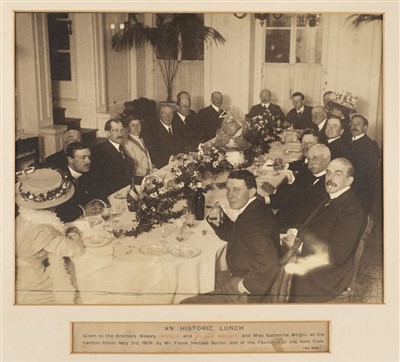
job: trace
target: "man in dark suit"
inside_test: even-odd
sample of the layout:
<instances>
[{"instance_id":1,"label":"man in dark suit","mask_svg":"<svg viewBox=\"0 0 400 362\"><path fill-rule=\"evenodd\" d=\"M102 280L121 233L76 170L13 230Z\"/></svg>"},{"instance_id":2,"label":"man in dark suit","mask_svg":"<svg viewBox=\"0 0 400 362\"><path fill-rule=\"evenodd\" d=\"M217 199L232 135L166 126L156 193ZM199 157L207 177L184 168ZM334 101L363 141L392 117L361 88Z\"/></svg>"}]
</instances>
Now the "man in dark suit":
<instances>
[{"instance_id":1,"label":"man in dark suit","mask_svg":"<svg viewBox=\"0 0 400 362\"><path fill-rule=\"evenodd\" d=\"M276 215L281 229L286 230L287 228L296 226L304 221L307 217L328 195L325 189L325 178L326 170L331 158L330 152L327 146L320 144L316 144L310 148L307 154L307 170L302 170L298 172L293 183L289 185L285 184L278 188L276 193L265 197L266 203L271 205L272 209L279 209Z\"/></svg>"},{"instance_id":2,"label":"man in dark suit","mask_svg":"<svg viewBox=\"0 0 400 362\"><path fill-rule=\"evenodd\" d=\"M215 205L211 210L207 218L208 221L220 238L228 242L226 258L229 269L229 272L220 272L217 276L217 282L216 291L184 300L182 303L241 303L260 302L263 296L266 295L275 280L279 267L279 258L278 254L279 242L278 228L275 217L269 207L260 199L256 197L256 181L254 175L246 170L232 171L228 178L226 190L227 199L231 208L239 211L239 215L235 221L228 218L219 205Z\"/></svg>"},{"instance_id":3,"label":"man in dark suit","mask_svg":"<svg viewBox=\"0 0 400 362\"><path fill-rule=\"evenodd\" d=\"M73 142L67 146L66 150L67 160L67 167L60 169L73 184L75 188L74 196L69 200L61 205L57 206L55 211L58 217L64 222L71 222L82 216L88 216L97 215L101 210L103 205L100 201L95 200L94 187L95 180L91 177L90 169L91 163L91 152L89 148L81 143L77 142Z\"/></svg>"},{"instance_id":4,"label":"man in dark suit","mask_svg":"<svg viewBox=\"0 0 400 362\"><path fill-rule=\"evenodd\" d=\"M179 128L180 133L182 134L183 147L184 153L194 152L198 150L198 144L204 141L204 139L196 113L190 109L191 103L190 99L184 95L178 99L177 104L177 109L174 114L172 125L177 128Z\"/></svg>"},{"instance_id":5,"label":"man in dark suit","mask_svg":"<svg viewBox=\"0 0 400 362\"><path fill-rule=\"evenodd\" d=\"M117 191L130 184L131 184L134 173L134 162L126 153L122 145L123 139L123 125L121 121L117 119L110 119L105 124L104 128L108 139L94 148L93 153L93 177L95 181L94 189L97 196L105 201L109 195Z\"/></svg>"},{"instance_id":6,"label":"man in dark suit","mask_svg":"<svg viewBox=\"0 0 400 362\"><path fill-rule=\"evenodd\" d=\"M352 188L354 192L358 197L365 211L369 212L373 204L375 196L375 186L377 181L380 158L380 152L376 141L374 141L366 135L369 123L367 119L361 115L355 113L351 118L351 130L353 138L350 146L351 148L351 159L354 166L355 178Z\"/></svg>"},{"instance_id":7,"label":"man in dark suit","mask_svg":"<svg viewBox=\"0 0 400 362\"><path fill-rule=\"evenodd\" d=\"M311 113L312 115L312 121L313 123L316 127L315 128L318 133L318 142L321 143L326 144L326 133L325 133L327 122L327 117L328 115L325 108L322 106L314 106Z\"/></svg>"},{"instance_id":8,"label":"man in dark suit","mask_svg":"<svg viewBox=\"0 0 400 362\"><path fill-rule=\"evenodd\" d=\"M304 102L305 96L300 92L295 92L292 96L292 101L294 108L290 110L286 116L286 120L291 124L294 129L298 129L313 128L312 116L311 113L312 107L305 105Z\"/></svg>"},{"instance_id":9,"label":"man in dark suit","mask_svg":"<svg viewBox=\"0 0 400 362\"><path fill-rule=\"evenodd\" d=\"M277 105L270 102L271 98L271 92L267 89L262 89L259 96L262 103L255 105L253 105L250 110L248 115L249 119L259 115L264 115L265 112L269 112L276 120L285 121L285 116L280 107Z\"/></svg>"},{"instance_id":10,"label":"man in dark suit","mask_svg":"<svg viewBox=\"0 0 400 362\"><path fill-rule=\"evenodd\" d=\"M311 129L305 129L300 139L301 143L301 147L303 158L299 160L291 161L293 162L288 163L288 169L294 172L300 172L309 171L308 167L307 154L311 147L318 143L318 138L315 130Z\"/></svg>"},{"instance_id":11,"label":"man in dark suit","mask_svg":"<svg viewBox=\"0 0 400 362\"><path fill-rule=\"evenodd\" d=\"M207 107L200 109L198 113L198 118L200 122L200 126L204 135L204 141L208 141L216 136L216 131L220 128L222 124L223 118L220 117L223 112L221 107L223 103L223 96L221 92L216 91L212 93L211 98L211 105Z\"/></svg>"},{"instance_id":12,"label":"man in dark suit","mask_svg":"<svg viewBox=\"0 0 400 362\"><path fill-rule=\"evenodd\" d=\"M180 128L173 124L174 109L168 105L161 105L159 109L159 121L154 124L148 139L149 141L148 147L150 152L151 159L157 168L161 168L168 164L171 156L184 152L183 145L183 136Z\"/></svg>"},{"instance_id":13,"label":"man in dark suit","mask_svg":"<svg viewBox=\"0 0 400 362\"><path fill-rule=\"evenodd\" d=\"M358 242L365 227L366 219L364 212L356 196L350 188L353 181L354 170L348 159L338 158L330 162L327 168L325 187L330 197L319 206L305 221L298 231L298 236L303 242L301 257L298 257L296 264L288 265L285 269L295 274L292 281L291 302L308 302L312 303L328 301L339 295L347 288L351 274L352 265Z\"/></svg>"},{"instance_id":14,"label":"man in dark suit","mask_svg":"<svg viewBox=\"0 0 400 362\"><path fill-rule=\"evenodd\" d=\"M330 116L327 121L327 124L325 132L326 136L326 144L329 148L331 152L331 159L340 158L338 157L345 158L351 161L351 153L349 144L344 141L342 137L344 130L344 121L340 118L336 116Z\"/></svg>"},{"instance_id":15,"label":"man in dark suit","mask_svg":"<svg viewBox=\"0 0 400 362\"><path fill-rule=\"evenodd\" d=\"M62 149L59 151L51 155L46 158L45 163L46 167L49 167L55 169L64 170L67 166L67 160L66 149L68 145L74 142L81 142L81 133L77 130L71 129L64 132L62 139Z\"/></svg>"}]
</instances>

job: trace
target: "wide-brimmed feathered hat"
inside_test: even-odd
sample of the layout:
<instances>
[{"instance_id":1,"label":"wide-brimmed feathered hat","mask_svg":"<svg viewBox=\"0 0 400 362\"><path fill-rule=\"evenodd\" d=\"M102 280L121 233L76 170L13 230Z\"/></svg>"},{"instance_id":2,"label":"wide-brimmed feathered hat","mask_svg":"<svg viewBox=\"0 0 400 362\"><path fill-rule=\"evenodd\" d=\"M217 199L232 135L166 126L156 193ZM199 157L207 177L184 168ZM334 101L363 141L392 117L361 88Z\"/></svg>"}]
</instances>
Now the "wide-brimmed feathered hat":
<instances>
[{"instance_id":1,"label":"wide-brimmed feathered hat","mask_svg":"<svg viewBox=\"0 0 400 362\"><path fill-rule=\"evenodd\" d=\"M16 187L16 201L19 206L21 206L32 209L45 209L57 206L69 200L73 195L75 190L73 185L66 176L61 174L57 171L52 169L41 169L29 168L20 173Z\"/></svg>"}]
</instances>

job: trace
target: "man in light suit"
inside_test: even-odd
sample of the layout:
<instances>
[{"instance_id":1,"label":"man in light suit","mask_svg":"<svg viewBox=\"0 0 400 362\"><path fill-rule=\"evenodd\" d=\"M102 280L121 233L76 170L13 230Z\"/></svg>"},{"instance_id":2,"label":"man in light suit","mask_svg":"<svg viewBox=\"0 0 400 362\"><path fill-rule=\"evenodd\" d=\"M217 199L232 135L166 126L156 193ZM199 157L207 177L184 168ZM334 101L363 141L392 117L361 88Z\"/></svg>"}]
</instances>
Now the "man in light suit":
<instances>
[{"instance_id":1,"label":"man in light suit","mask_svg":"<svg viewBox=\"0 0 400 362\"><path fill-rule=\"evenodd\" d=\"M216 132L221 126L224 119L220 117L223 112L221 107L223 103L223 96L221 92L216 91L212 93L211 98L211 105L207 107L200 109L198 113L198 117L200 122L200 126L204 135L204 140L205 142L215 137L216 136Z\"/></svg>"},{"instance_id":2,"label":"man in light suit","mask_svg":"<svg viewBox=\"0 0 400 362\"><path fill-rule=\"evenodd\" d=\"M174 109L169 105L160 105L159 112L159 121L153 125L148 138L149 142L148 148L149 148L151 158L154 164L157 168L161 168L169 163L171 156L184 152L183 143L183 137L180 129L175 125L172 122L174 114Z\"/></svg>"},{"instance_id":3,"label":"man in light suit","mask_svg":"<svg viewBox=\"0 0 400 362\"><path fill-rule=\"evenodd\" d=\"M93 177L96 181L94 186L96 195L105 201L109 195L117 191L130 184L131 184L134 173L134 162L127 154L122 144L123 140L123 133L124 129L121 121L117 119L111 119L106 122L104 127L107 137L107 141L96 146L93 151L92 170L93 168Z\"/></svg>"},{"instance_id":4,"label":"man in light suit","mask_svg":"<svg viewBox=\"0 0 400 362\"><path fill-rule=\"evenodd\" d=\"M337 158L329 163L326 173L325 187L330 197L311 213L298 230L298 237L304 242L301 251L301 255L297 260L296 264L290 266L295 275L293 276L290 302L308 302L312 303L328 301L339 295L347 288L351 275L351 270L358 242L366 225L366 217L358 199L350 187L354 179L354 170L352 165L347 159Z\"/></svg>"},{"instance_id":5,"label":"man in light suit","mask_svg":"<svg viewBox=\"0 0 400 362\"><path fill-rule=\"evenodd\" d=\"M125 123L128 129L128 136L124 143L125 151L129 157L133 160L134 164L134 169L135 183L140 184L145 176L153 172L153 167L150 155L145 142L141 137L142 123L143 120L133 114L129 115L128 113L125 118Z\"/></svg>"},{"instance_id":6,"label":"man in light suit","mask_svg":"<svg viewBox=\"0 0 400 362\"><path fill-rule=\"evenodd\" d=\"M218 204L214 205L207 217L208 222L220 238L228 242L226 258L229 269L229 272L220 272L217 276L216 288L213 292L184 300L180 303L256 303L261 302L263 297L267 294L275 280L279 267L279 257L278 253L279 243L279 238L277 222L271 210L261 199L256 197L257 190L255 176L247 170L231 171L228 179L226 189L226 195L231 209L239 210L239 215L234 222L226 215Z\"/></svg>"},{"instance_id":7,"label":"man in light suit","mask_svg":"<svg viewBox=\"0 0 400 362\"><path fill-rule=\"evenodd\" d=\"M271 98L271 94L270 90L266 89L262 89L264 90L261 90L260 95L259 95L261 103L256 105L253 105L250 110L248 115L249 119L259 115L263 115L264 113L269 111L274 118L283 122L285 120L285 116L280 107L277 105L270 102Z\"/></svg>"},{"instance_id":8,"label":"man in light suit","mask_svg":"<svg viewBox=\"0 0 400 362\"><path fill-rule=\"evenodd\" d=\"M305 96L300 92L295 92L292 96L292 101L294 108L292 108L286 116L286 120L291 124L294 129L300 129L313 128L312 117L311 113L312 107L305 105L304 102Z\"/></svg>"},{"instance_id":9,"label":"man in light suit","mask_svg":"<svg viewBox=\"0 0 400 362\"><path fill-rule=\"evenodd\" d=\"M369 123L366 118L359 114L353 114L351 117L351 130L353 138L350 146L351 150L351 158L354 166L355 178L353 186L352 185L353 190L358 197L365 211L368 212L371 210L375 196L375 186L377 181L380 158L380 153L377 142L368 137L366 133Z\"/></svg>"}]
</instances>

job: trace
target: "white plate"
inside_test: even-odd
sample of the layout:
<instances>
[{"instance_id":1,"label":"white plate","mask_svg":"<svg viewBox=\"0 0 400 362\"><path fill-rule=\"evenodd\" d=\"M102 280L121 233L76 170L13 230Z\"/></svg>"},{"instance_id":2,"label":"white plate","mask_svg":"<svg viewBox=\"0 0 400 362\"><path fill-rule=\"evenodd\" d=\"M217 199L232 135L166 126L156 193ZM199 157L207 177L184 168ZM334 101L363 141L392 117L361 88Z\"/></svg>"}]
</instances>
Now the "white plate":
<instances>
[{"instance_id":1,"label":"white plate","mask_svg":"<svg viewBox=\"0 0 400 362\"><path fill-rule=\"evenodd\" d=\"M151 245L146 245L142 246L139 250L142 254L146 255L155 256L161 256L169 253L169 251L168 247L158 244L149 244Z\"/></svg>"},{"instance_id":2,"label":"white plate","mask_svg":"<svg viewBox=\"0 0 400 362\"><path fill-rule=\"evenodd\" d=\"M187 258L192 258L198 256L201 252L202 251L196 248L185 246L179 246L181 247L177 247L171 250L171 253L173 256Z\"/></svg>"},{"instance_id":3,"label":"white plate","mask_svg":"<svg viewBox=\"0 0 400 362\"><path fill-rule=\"evenodd\" d=\"M100 247L108 245L112 242L113 239L111 237L97 236L93 236L83 240L83 245L86 247Z\"/></svg>"}]
</instances>

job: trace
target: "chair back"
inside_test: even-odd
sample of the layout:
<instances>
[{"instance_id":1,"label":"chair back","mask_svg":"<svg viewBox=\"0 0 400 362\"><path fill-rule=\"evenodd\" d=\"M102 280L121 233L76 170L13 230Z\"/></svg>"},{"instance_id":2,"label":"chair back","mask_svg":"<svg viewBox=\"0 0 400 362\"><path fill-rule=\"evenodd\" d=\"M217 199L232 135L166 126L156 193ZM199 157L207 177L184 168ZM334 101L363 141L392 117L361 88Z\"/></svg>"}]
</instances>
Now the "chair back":
<instances>
[{"instance_id":1,"label":"chair back","mask_svg":"<svg viewBox=\"0 0 400 362\"><path fill-rule=\"evenodd\" d=\"M341 294L327 303L336 303L351 302L353 298L354 294L354 290L355 282L361 258L363 254L366 244L368 238L372 230L373 224L373 218L371 214L367 214L367 223L363 233L359 241L354 258L351 270L351 278L348 286L346 290Z\"/></svg>"},{"instance_id":2,"label":"chair back","mask_svg":"<svg viewBox=\"0 0 400 362\"><path fill-rule=\"evenodd\" d=\"M285 268L287 264L296 262L298 250L302 242L299 238L295 238L294 243L280 260L280 268L276 279L268 293L263 299L262 302L267 303L288 303L290 295L291 285L293 274L286 272Z\"/></svg>"}]
</instances>

